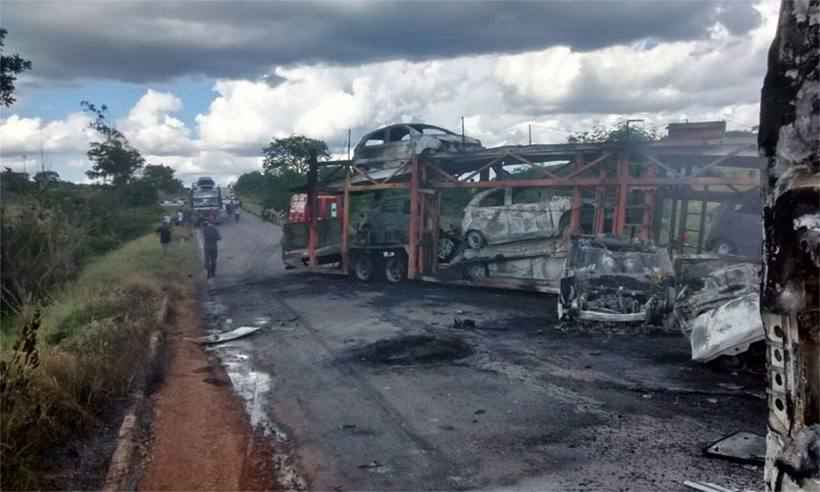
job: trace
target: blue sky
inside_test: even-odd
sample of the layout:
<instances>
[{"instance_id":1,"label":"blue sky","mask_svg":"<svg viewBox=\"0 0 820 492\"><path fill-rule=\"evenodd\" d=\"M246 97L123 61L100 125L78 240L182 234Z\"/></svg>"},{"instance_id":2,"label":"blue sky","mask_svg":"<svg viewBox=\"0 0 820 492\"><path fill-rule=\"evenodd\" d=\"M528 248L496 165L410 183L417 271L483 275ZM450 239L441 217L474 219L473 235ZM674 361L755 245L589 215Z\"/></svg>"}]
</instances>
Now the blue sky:
<instances>
[{"instance_id":1,"label":"blue sky","mask_svg":"<svg viewBox=\"0 0 820 492\"><path fill-rule=\"evenodd\" d=\"M81 111L80 101L87 100L98 105L107 103L112 119L122 119L145 93L148 87L158 91L176 94L182 99L183 109L175 115L188 126L193 125L196 115L206 111L214 95L213 88L214 80L203 77L191 78L186 77L168 82L145 84L130 83L107 80L78 80L62 86L57 85L50 87L22 87L18 94L18 102L13 109L20 114L42 118L48 120L57 120L65 118L68 114Z\"/></svg>"}]
</instances>

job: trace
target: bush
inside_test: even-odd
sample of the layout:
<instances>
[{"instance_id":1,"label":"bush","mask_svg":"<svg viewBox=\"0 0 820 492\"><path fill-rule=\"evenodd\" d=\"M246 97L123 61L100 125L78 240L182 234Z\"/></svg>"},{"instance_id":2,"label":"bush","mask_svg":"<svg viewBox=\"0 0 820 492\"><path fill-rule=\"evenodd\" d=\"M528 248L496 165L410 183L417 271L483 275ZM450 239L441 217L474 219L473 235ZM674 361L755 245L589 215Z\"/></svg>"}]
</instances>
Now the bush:
<instances>
[{"instance_id":1,"label":"bush","mask_svg":"<svg viewBox=\"0 0 820 492\"><path fill-rule=\"evenodd\" d=\"M162 210L154 205L141 207L125 207L118 190L108 189L70 188L66 187L30 196L19 202L12 212L4 206L0 210L0 225L2 232L0 239L0 252L2 256L2 313L14 312L22 303L38 303L44 301L50 291L70 280L89 259L112 250L126 242L138 238L153 230L162 214ZM139 202L145 199L143 185L132 187L135 194L125 196L125 201Z\"/></svg>"},{"instance_id":2,"label":"bush","mask_svg":"<svg viewBox=\"0 0 820 492\"><path fill-rule=\"evenodd\" d=\"M20 334L12 346L0 351L0 436L0 490L42 488L45 484L39 481L50 450L61 447L70 439L78 437L93 430L106 410L110 409L113 403L127 395L143 367L151 333L161 327L155 318L163 295L179 296L188 281L188 275L199 266L191 241L175 244L166 256L162 256L157 238L152 233L89 263L75 280L53 295L54 301L45 308L21 306L17 318Z\"/></svg>"}]
</instances>

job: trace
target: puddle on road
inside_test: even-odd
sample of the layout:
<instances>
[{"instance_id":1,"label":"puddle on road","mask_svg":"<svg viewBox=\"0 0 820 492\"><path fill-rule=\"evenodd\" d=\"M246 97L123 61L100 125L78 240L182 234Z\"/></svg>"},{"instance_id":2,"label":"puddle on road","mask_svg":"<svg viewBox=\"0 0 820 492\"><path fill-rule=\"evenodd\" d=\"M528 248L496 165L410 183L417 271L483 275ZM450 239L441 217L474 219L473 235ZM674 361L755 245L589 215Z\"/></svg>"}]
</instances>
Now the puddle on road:
<instances>
[{"instance_id":1,"label":"puddle on road","mask_svg":"<svg viewBox=\"0 0 820 492\"><path fill-rule=\"evenodd\" d=\"M352 350L351 354L354 359L372 364L397 365L427 364L454 361L465 358L473 354L473 348L460 337L436 337L424 335L412 335L378 341Z\"/></svg>"},{"instance_id":2,"label":"puddle on road","mask_svg":"<svg viewBox=\"0 0 820 492\"><path fill-rule=\"evenodd\" d=\"M214 345L205 350L216 355L224 368L236 393L242 398L252 427L256 430L261 430L263 434L281 442L287 441L287 436L268 417L265 411L266 403L266 395L271 391L272 379L270 375L264 372L252 369L252 360L248 354L250 347L245 339ZM224 316L228 311L226 306L213 297L201 304L205 312L207 324L207 332L211 335L219 333L232 328L233 320ZM271 318L266 316L258 316L251 321L253 325L264 328L269 326Z\"/></svg>"},{"instance_id":3,"label":"puddle on road","mask_svg":"<svg viewBox=\"0 0 820 492\"><path fill-rule=\"evenodd\" d=\"M307 489L307 483L302 476L289 450L292 446L286 433L281 430L265 411L269 407L268 398L273 382L270 374L253 369L252 360L249 354L251 346L248 340L237 340L232 342L214 345L205 349L209 352L215 354L224 368L236 393L243 399L252 429L262 437L272 440L274 450L271 459L277 482L286 490L302 491ZM226 318L227 308L217 300L212 299L203 303L209 334L219 333L231 327L233 320ZM268 329L272 321L270 317L260 316L252 320L253 325Z\"/></svg>"}]
</instances>

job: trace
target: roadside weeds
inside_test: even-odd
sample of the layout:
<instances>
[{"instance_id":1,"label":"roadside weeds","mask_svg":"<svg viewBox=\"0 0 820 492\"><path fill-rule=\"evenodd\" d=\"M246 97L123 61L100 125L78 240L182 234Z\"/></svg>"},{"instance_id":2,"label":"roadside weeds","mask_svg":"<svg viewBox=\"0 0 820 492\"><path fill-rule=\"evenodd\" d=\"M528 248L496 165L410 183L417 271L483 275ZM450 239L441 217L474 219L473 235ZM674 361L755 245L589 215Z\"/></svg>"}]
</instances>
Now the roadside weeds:
<instances>
[{"instance_id":1,"label":"roadside weeds","mask_svg":"<svg viewBox=\"0 0 820 492\"><path fill-rule=\"evenodd\" d=\"M58 468L69 465L52 456L57 450L99 428L113 407L120 406L143 378L152 334L163 328L156 315L164 298L178 299L196 264L193 241L177 242L167 255L163 257L157 237L152 234L129 243L89 264L75 281L66 286L47 306L27 306L18 320L23 327L15 345L0 350L0 472L0 488L8 490L72 487L62 481Z\"/></svg>"}]
</instances>

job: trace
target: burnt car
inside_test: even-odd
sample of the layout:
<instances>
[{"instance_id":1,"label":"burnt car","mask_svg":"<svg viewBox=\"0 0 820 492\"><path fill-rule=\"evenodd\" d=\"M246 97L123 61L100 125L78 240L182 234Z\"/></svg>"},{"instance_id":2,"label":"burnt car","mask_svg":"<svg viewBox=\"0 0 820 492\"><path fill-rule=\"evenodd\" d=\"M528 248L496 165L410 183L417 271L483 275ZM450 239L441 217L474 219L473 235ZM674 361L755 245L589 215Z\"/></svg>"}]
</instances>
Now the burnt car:
<instances>
[{"instance_id":1,"label":"burnt car","mask_svg":"<svg viewBox=\"0 0 820 492\"><path fill-rule=\"evenodd\" d=\"M547 196L538 190L505 188L507 189L491 189L477 193L465 207L463 220L461 225L466 246L472 249L478 249L488 245L499 244L532 239L557 237L569 224L569 212L572 208L572 202L569 198L561 196Z\"/></svg>"},{"instance_id":2,"label":"burnt car","mask_svg":"<svg viewBox=\"0 0 820 492\"><path fill-rule=\"evenodd\" d=\"M418 123L396 124L381 128L365 135L354 148L353 162L358 167L366 169L383 169L400 167L409 161L414 156L422 156L437 152L465 152L482 150L483 146L479 140L457 134L446 129L431 125Z\"/></svg>"},{"instance_id":3,"label":"burnt car","mask_svg":"<svg viewBox=\"0 0 820 492\"><path fill-rule=\"evenodd\" d=\"M766 337L760 314L759 293L759 263L750 258L708 255L689 255L676 258L675 267L677 282L677 294L673 309L666 321L668 327L678 329L690 340L692 359L701 362L709 362L723 356L734 357L747 352L756 344L762 345Z\"/></svg>"},{"instance_id":4,"label":"burnt car","mask_svg":"<svg viewBox=\"0 0 820 492\"><path fill-rule=\"evenodd\" d=\"M667 250L648 243L605 238L573 237L571 242L560 284L558 311L559 318L609 322L635 322L655 324L662 322L665 313L671 310L675 295L673 266Z\"/></svg>"}]
</instances>

